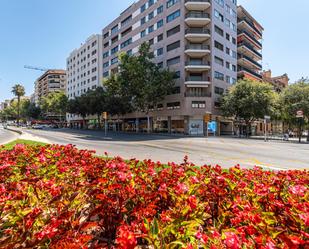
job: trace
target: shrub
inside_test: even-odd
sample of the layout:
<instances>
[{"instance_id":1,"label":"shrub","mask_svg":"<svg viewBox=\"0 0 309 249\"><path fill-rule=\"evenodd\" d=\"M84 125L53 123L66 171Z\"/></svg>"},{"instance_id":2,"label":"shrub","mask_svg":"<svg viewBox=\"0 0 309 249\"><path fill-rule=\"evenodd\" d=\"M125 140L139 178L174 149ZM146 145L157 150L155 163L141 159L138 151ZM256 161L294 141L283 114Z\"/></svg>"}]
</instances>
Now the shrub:
<instances>
[{"instance_id":1,"label":"shrub","mask_svg":"<svg viewBox=\"0 0 309 249\"><path fill-rule=\"evenodd\" d=\"M16 145L13 149L0 152L0 248L124 248L131 249L139 247L148 248L270 248L308 248L309 230L309 195L308 191L309 175L307 171L264 171L260 168L242 169L238 166L225 171L218 166L214 167L206 166L198 167L189 163L187 157L181 165L173 163L164 166L159 162L131 160L125 161L119 157L111 159L94 157L94 151L78 150L71 145L64 146L48 145L43 147L37 146Z\"/></svg>"}]
</instances>

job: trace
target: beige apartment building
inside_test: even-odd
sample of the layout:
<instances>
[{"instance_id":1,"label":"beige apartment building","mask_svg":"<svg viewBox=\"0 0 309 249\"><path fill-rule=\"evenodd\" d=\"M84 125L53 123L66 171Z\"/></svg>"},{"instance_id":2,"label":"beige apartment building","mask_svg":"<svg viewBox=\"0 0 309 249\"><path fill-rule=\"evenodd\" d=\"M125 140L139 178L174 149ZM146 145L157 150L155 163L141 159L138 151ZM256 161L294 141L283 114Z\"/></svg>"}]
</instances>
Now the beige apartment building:
<instances>
[{"instance_id":1,"label":"beige apartment building","mask_svg":"<svg viewBox=\"0 0 309 249\"><path fill-rule=\"evenodd\" d=\"M65 91L66 87L66 71L64 70L60 70L56 69L54 70L50 70L46 71L43 75L38 78L35 83L35 89L34 100L36 104L38 104L42 97L46 97L49 93L59 91Z\"/></svg>"},{"instance_id":2,"label":"beige apartment building","mask_svg":"<svg viewBox=\"0 0 309 249\"><path fill-rule=\"evenodd\" d=\"M111 23L102 30L103 40L103 52L102 57L103 79L118 71L118 60L117 56L120 51L124 51L130 54L136 54L140 44L148 41L155 56L154 60L160 67L167 67L176 72L177 76L174 94L169 96L161 103L154 107L151 113L151 128L153 132L183 133L194 135L202 135L207 133L205 118L206 114L212 114L213 122L209 133L230 133L232 129L231 122L223 120L220 115L219 106L219 100L221 96L237 79L237 6L236 0L140 0L130 6ZM147 121L145 113L131 113L117 120L124 131L146 131Z\"/></svg>"},{"instance_id":3,"label":"beige apartment building","mask_svg":"<svg viewBox=\"0 0 309 249\"><path fill-rule=\"evenodd\" d=\"M237 26L238 30L237 41L238 46L237 50L238 54L238 78L247 78L260 81L262 80L262 74L261 76L262 66L261 62L262 60L262 46L263 32L264 30L260 23L258 23L254 17L242 6L238 6L237 11Z\"/></svg>"}]
</instances>

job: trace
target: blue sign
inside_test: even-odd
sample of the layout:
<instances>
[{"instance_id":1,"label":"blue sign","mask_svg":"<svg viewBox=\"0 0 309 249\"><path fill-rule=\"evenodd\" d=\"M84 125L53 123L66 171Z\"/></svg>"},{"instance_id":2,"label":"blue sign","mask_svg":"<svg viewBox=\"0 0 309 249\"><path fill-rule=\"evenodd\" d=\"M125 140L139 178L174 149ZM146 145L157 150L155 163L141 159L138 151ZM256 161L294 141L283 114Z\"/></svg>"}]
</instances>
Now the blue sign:
<instances>
[{"instance_id":1,"label":"blue sign","mask_svg":"<svg viewBox=\"0 0 309 249\"><path fill-rule=\"evenodd\" d=\"M216 121L212 121L208 123L208 131L211 132L215 133L217 130L217 122Z\"/></svg>"}]
</instances>

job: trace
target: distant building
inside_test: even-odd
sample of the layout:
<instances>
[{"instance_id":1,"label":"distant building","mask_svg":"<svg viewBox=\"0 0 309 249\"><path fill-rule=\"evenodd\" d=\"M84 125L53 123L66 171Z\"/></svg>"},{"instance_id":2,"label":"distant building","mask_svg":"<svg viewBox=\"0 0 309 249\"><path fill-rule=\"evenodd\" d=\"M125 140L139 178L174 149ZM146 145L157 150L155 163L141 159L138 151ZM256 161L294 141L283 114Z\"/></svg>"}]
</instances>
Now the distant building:
<instances>
[{"instance_id":1,"label":"distant building","mask_svg":"<svg viewBox=\"0 0 309 249\"><path fill-rule=\"evenodd\" d=\"M285 88L288 86L289 82L289 78L287 74L284 74L280 76L272 77L272 73L271 70L267 70L269 71L263 71L262 76L263 81L266 82L267 82L273 85L275 90L279 92L280 92Z\"/></svg>"},{"instance_id":2,"label":"distant building","mask_svg":"<svg viewBox=\"0 0 309 249\"><path fill-rule=\"evenodd\" d=\"M73 99L85 93L89 90L92 90L99 86L102 86L103 80L103 66L102 62L103 58L102 45L103 47L102 39L102 35L97 34L91 36L78 48L72 51L67 60L67 75L68 83L66 89L66 94L69 99ZM76 122L77 123L83 119L77 115L71 114L67 114L67 120L72 123Z\"/></svg>"},{"instance_id":3,"label":"distant building","mask_svg":"<svg viewBox=\"0 0 309 249\"><path fill-rule=\"evenodd\" d=\"M238 46L237 50L238 54L238 78L247 78L260 81L262 80L261 72L262 68L261 59L262 61L262 45L261 41L263 36L264 29L248 11L242 6L237 6L237 27L238 31L237 42Z\"/></svg>"},{"instance_id":4,"label":"distant building","mask_svg":"<svg viewBox=\"0 0 309 249\"><path fill-rule=\"evenodd\" d=\"M6 100L0 103L0 111L5 109L6 108L10 106L11 100Z\"/></svg>"},{"instance_id":5,"label":"distant building","mask_svg":"<svg viewBox=\"0 0 309 249\"><path fill-rule=\"evenodd\" d=\"M62 91L64 92L66 88L67 81L66 80L66 71L64 70L60 70L56 69L54 70L50 70L46 71L43 75L36 80L35 85L35 93L34 100L36 104L38 104L41 98L46 97L49 93L53 92Z\"/></svg>"}]
</instances>

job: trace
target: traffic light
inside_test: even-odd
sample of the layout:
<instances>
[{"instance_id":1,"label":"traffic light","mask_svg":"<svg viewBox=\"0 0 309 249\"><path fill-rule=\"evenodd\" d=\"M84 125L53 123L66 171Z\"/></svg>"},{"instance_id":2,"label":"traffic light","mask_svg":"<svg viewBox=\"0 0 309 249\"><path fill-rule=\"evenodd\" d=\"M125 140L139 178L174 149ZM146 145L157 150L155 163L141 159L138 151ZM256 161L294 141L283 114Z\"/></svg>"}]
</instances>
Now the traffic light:
<instances>
[{"instance_id":1,"label":"traffic light","mask_svg":"<svg viewBox=\"0 0 309 249\"><path fill-rule=\"evenodd\" d=\"M205 123L209 123L212 119L212 114L208 113L204 115L204 121Z\"/></svg>"}]
</instances>

